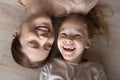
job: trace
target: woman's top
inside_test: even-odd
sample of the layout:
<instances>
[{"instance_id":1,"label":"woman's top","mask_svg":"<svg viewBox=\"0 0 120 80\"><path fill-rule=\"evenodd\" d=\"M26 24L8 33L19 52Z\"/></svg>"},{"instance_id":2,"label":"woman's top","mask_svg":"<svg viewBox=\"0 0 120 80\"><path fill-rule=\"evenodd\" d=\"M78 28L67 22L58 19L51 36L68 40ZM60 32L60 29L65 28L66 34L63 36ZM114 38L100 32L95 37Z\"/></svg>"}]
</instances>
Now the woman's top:
<instances>
[{"instance_id":1,"label":"woman's top","mask_svg":"<svg viewBox=\"0 0 120 80\"><path fill-rule=\"evenodd\" d=\"M52 0L53 5L55 5L55 4L64 8L65 9L67 14L65 15L72 13L82 13L87 14L94 6L95 8L95 5L100 1L98 0ZM63 13L64 15L66 14L64 13ZM56 8L56 7L55 6L55 8Z\"/></svg>"},{"instance_id":2,"label":"woman's top","mask_svg":"<svg viewBox=\"0 0 120 80\"><path fill-rule=\"evenodd\" d=\"M46 63L41 70L40 75L40 76L39 80L107 80L103 69L102 65L99 64L94 62L86 62L78 64L79 63L73 63L65 61L61 59L57 59L55 58L51 60L49 61L51 62Z\"/></svg>"}]
</instances>

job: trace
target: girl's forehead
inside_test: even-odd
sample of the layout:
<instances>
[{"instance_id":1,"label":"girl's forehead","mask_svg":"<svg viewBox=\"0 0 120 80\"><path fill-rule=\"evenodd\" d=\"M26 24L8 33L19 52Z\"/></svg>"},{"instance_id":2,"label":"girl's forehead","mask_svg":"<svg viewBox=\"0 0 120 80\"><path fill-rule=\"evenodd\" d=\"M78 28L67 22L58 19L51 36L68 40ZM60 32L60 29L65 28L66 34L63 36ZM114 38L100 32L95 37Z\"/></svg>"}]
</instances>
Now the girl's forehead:
<instances>
[{"instance_id":1,"label":"girl's forehead","mask_svg":"<svg viewBox=\"0 0 120 80\"><path fill-rule=\"evenodd\" d=\"M64 21L63 22L59 30L59 32L63 32L72 33L83 33L88 34L87 25L82 21L78 19L70 18L68 19L67 19Z\"/></svg>"},{"instance_id":2,"label":"girl's forehead","mask_svg":"<svg viewBox=\"0 0 120 80\"><path fill-rule=\"evenodd\" d=\"M79 17L71 17L67 18L62 22L64 23L68 22L66 23L72 23L81 25L82 24L86 24L86 23L83 17L77 16Z\"/></svg>"},{"instance_id":3,"label":"girl's forehead","mask_svg":"<svg viewBox=\"0 0 120 80\"><path fill-rule=\"evenodd\" d=\"M81 20L73 18L69 18L69 19L64 20L60 28L61 29L65 29L63 28L68 29L66 28L70 29L71 28L76 29L80 29L80 30L84 28L85 29L87 29L87 26L85 22Z\"/></svg>"}]
</instances>

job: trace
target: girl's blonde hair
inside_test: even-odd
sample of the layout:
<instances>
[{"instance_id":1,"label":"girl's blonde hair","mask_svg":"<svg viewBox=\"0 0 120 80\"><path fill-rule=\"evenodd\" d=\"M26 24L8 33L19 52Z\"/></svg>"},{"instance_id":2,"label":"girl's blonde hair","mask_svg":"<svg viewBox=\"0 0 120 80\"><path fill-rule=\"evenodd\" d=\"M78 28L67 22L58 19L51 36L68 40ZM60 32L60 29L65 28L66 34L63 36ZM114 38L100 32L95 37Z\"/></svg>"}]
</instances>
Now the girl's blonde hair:
<instances>
[{"instance_id":1,"label":"girl's blonde hair","mask_svg":"<svg viewBox=\"0 0 120 80\"><path fill-rule=\"evenodd\" d=\"M86 18L86 19L88 23L89 26L90 24L89 29L90 33L89 31L90 35L90 37L99 36L106 36L108 39L110 35L110 33L109 29L108 24L105 18L106 18L107 14L104 13L106 13L105 10L110 11L112 14L112 9L106 4L100 4L96 5L86 16L85 14Z\"/></svg>"}]
</instances>

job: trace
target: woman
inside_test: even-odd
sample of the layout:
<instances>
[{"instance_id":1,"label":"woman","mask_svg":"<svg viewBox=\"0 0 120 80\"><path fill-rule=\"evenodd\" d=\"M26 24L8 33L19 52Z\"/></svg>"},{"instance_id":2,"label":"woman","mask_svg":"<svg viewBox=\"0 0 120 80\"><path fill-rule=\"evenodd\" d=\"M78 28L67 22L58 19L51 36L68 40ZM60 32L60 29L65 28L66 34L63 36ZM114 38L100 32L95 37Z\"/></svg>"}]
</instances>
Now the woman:
<instances>
[{"instance_id":1,"label":"woman","mask_svg":"<svg viewBox=\"0 0 120 80\"><path fill-rule=\"evenodd\" d=\"M56 1L50 0L34 0L36 1L30 0L31 1L23 0L19 0L20 4L21 2L26 8L25 20L22 26L17 30L17 34L15 34L15 38L13 40L11 48L12 54L15 61L19 64L23 66L31 68L35 68L41 66L47 59L49 53L54 40L54 31L52 23L52 17L55 16L61 16L66 15L72 13L76 13L80 12L86 14L93 7L97 4L98 0L76 0L78 1L71 0L69 1L63 0L64 5L62 5L61 1L57 0ZM78 6L81 5L82 7Z\"/></svg>"}]
</instances>

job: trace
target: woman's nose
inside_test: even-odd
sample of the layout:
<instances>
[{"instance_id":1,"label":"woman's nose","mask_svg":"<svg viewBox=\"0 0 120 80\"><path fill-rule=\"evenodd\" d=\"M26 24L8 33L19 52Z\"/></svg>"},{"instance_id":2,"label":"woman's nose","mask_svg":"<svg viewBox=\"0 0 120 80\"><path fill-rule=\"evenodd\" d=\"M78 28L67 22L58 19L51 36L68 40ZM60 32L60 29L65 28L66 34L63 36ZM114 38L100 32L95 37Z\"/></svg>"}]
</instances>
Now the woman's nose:
<instances>
[{"instance_id":1,"label":"woman's nose","mask_svg":"<svg viewBox=\"0 0 120 80\"><path fill-rule=\"evenodd\" d=\"M52 45L55 39L55 36L53 35L51 35L47 41L47 43L51 44Z\"/></svg>"}]
</instances>

